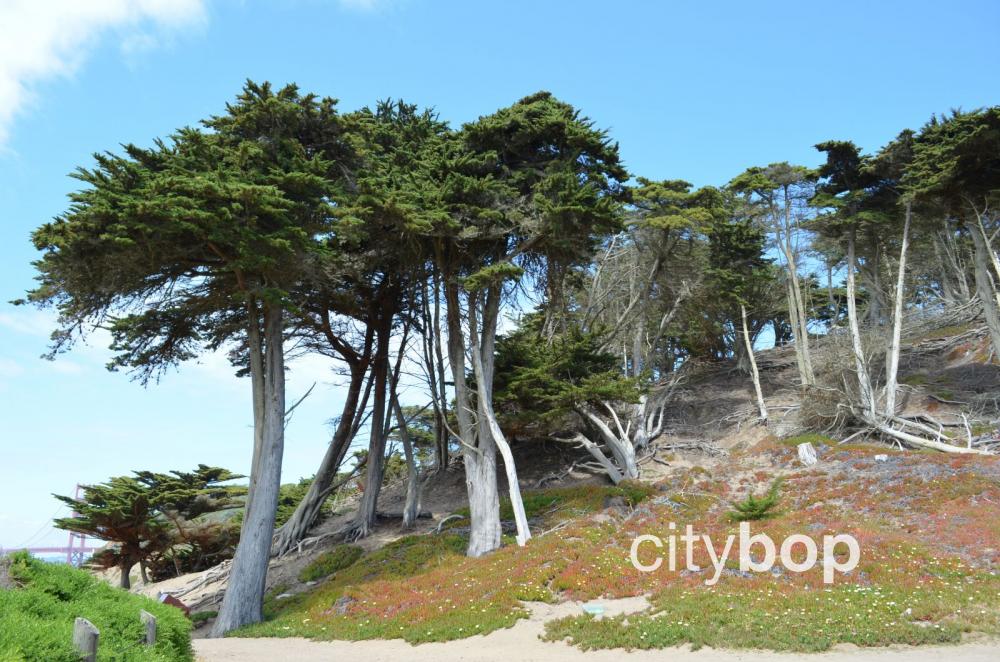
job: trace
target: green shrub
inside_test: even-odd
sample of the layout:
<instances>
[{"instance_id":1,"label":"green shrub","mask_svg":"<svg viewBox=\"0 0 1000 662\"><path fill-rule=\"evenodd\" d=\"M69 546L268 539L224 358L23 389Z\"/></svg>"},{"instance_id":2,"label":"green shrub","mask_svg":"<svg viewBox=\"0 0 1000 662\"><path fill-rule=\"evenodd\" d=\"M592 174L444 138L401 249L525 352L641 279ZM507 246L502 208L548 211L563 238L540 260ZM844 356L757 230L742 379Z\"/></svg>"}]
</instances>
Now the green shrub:
<instances>
[{"instance_id":1,"label":"green shrub","mask_svg":"<svg viewBox=\"0 0 1000 662\"><path fill-rule=\"evenodd\" d=\"M79 658L71 643L75 617L87 618L100 631L99 660L121 662L144 661L165 662L188 661L193 659L190 641L190 623L179 610L146 597L128 593L98 580L86 572L65 565L49 564L31 557L25 552L18 552L2 562L15 588L0 589L0 661L78 662ZM157 617L157 642L152 648L141 644L145 629L139 618L139 610L145 610Z\"/></svg>"},{"instance_id":2,"label":"green shrub","mask_svg":"<svg viewBox=\"0 0 1000 662\"><path fill-rule=\"evenodd\" d=\"M772 509L778 504L780 487L783 479L779 478L774 480L765 496L759 498L750 493L744 501L733 504L734 510L729 513L730 519L737 522L761 520L772 517L778 514Z\"/></svg>"},{"instance_id":3,"label":"green shrub","mask_svg":"<svg viewBox=\"0 0 1000 662\"><path fill-rule=\"evenodd\" d=\"M335 547L319 556L306 566L298 575L299 580L303 582L318 580L350 566L362 556L363 550L359 546L343 544Z\"/></svg>"}]
</instances>

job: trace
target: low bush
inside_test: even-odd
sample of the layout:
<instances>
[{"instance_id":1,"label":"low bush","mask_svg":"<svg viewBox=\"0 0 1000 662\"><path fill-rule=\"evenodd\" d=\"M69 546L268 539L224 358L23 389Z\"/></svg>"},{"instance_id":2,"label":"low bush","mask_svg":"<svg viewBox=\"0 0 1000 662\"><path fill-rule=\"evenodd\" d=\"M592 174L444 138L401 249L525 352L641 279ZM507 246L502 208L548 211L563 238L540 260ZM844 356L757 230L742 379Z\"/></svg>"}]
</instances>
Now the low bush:
<instances>
[{"instance_id":1,"label":"low bush","mask_svg":"<svg viewBox=\"0 0 1000 662\"><path fill-rule=\"evenodd\" d=\"M747 496L745 500L733 504L734 510L729 513L729 518L736 522L755 521L770 518L778 514L774 509L779 500L782 478L773 481L767 493L762 497L755 497L752 493Z\"/></svg>"},{"instance_id":2,"label":"low bush","mask_svg":"<svg viewBox=\"0 0 1000 662\"><path fill-rule=\"evenodd\" d=\"M86 572L66 565L49 564L31 557L25 552L19 552L4 560L0 572L7 574L7 589L0 589L0 660L6 662L43 660L47 662L79 662L79 656L72 644L73 626L77 616L89 620L100 632L98 660L121 662L165 662L188 661L193 659L190 641L190 623L179 610L146 597L128 593L98 580ZM141 609L157 617L157 643L148 647L141 643L145 630L139 615Z\"/></svg>"},{"instance_id":3,"label":"low bush","mask_svg":"<svg viewBox=\"0 0 1000 662\"><path fill-rule=\"evenodd\" d=\"M335 547L319 556L306 566L298 575L300 581L305 582L318 580L350 566L362 556L363 550L359 546L343 544Z\"/></svg>"}]
</instances>

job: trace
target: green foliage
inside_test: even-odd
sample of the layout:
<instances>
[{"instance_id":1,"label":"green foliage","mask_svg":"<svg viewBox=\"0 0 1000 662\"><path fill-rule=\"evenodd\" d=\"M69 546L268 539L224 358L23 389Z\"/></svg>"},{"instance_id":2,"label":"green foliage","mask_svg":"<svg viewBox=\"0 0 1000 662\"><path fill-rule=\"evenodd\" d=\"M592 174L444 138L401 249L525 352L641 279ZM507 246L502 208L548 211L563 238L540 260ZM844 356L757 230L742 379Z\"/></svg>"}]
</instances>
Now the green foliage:
<instances>
[{"instance_id":1,"label":"green foliage","mask_svg":"<svg viewBox=\"0 0 1000 662\"><path fill-rule=\"evenodd\" d=\"M830 446L838 443L828 436L816 433L805 433L781 439L780 443L787 446L796 447L803 443L809 443L815 446L823 445Z\"/></svg>"},{"instance_id":2,"label":"green foliage","mask_svg":"<svg viewBox=\"0 0 1000 662\"><path fill-rule=\"evenodd\" d=\"M155 494L144 484L135 478L126 476L113 477L104 484L84 486L82 498L78 499L66 496L53 495L76 512L73 517L55 519L54 527L83 534L116 544L104 552L93 557L92 562L105 567L119 566L123 571L123 586L128 587L127 573L130 568L154 554L162 552L171 544L168 524L158 516Z\"/></svg>"},{"instance_id":3,"label":"green foliage","mask_svg":"<svg viewBox=\"0 0 1000 662\"><path fill-rule=\"evenodd\" d=\"M306 495L313 479L311 478L302 478L296 483L288 483L282 484L279 488L278 502L276 515L275 528L279 527L289 520L294 513L298 505ZM327 503L321 507L321 513L325 515L329 513L329 508ZM239 517L242 519L242 512Z\"/></svg>"},{"instance_id":4,"label":"green foliage","mask_svg":"<svg viewBox=\"0 0 1000 662\"><path fill-rule=\"evenodd\" d=\"M499 286L509 280L516 280L525 272L522 268L508 262L501 262L486 266L471 274L464 279L464 285L467 290L471 292L475 292L489 287L490 285Z\"/></svg>"},{"instance_id":5,"label":"green foliage","mask_svg":"<svg viewBox=\"0 0 1000 662\"><path fill-rule=\"evenodd\" d=\"M745 305L752 310L760 299L755 297L762 289L774 287L776 274L769 268L773 260L766 258L765 233L749 214L732 213L722 220L713 224L708 233L708 261L706 266L707 288L724 303L735 303ZM730 310L730 320L737 319L738 313Z\"/></svg>"},{"instance_id":6,"label":"green foliage","mask_svg":"<svg viewBox=\"0 0 1000 662\"><path fill-rule=\"evenodd\" d=\"M301 624L302 616L319 605L325 605L322 609L328 609L353 586L368 582L386 579L400 579L416 575L447 559L454 560L463 556L467 542L466 538L454 534L444 533L440 535L420 535L406 536L364 556L342 569L311 592L299 594L291 598L278 601L273 598L287 587L279 587L270 593L270 599L265 602L265 622L239 631L235 636L289 636L290 629L285 623Z\"/></svg>"},{"instance_id":7,"label":"green foliage","mask_svg":"<svg viewBox=\"0 0 1000 662\"><path fill-rule=\"evenodd\" d=\"M27 295L30 303L55 306L61 314L52 352L67 349L78 335L108 321L116 354L108 367L129 369L144 381L208 348L243 339L249 320L248 305L286 306L289 289L301 281L309 257L320 251L314 237L329 233L344 165L356 158L342 136L343 128L333 101L300 94L294 84L274 91L269 84L249 83L225 114L205 120L202 128L184 128L146 148L125 144L123 154L96 154L93 168L79 168L74 176L85 186L71 196L71 209L33 232L32 239L44 256L36 262L39 285Z\"/></svg>"},{"instance_id":8,"label":"green foliage","mask_svg":"<svg viewBox=\"0 0 1000 662\"><path fill-rule=\"evenodd\" d=\"M324 578L348 567L358 560L363 554L363 549L355 545L341 544L323 553L312 561L304 568L300 572L298 576L299 581L304 582L313 581Z\"/></svg>"},{"instance_id":9,"label":"green foliage","mask_svg":"<svg viewBox=\"0 0 1000 662\"><path fill-rule=\"evenodd\" d=\"M661 231L665 237L672 231L691 236L706 232L712 224L723 212L723 197L720 191L713 187L704 187L691 192L691 184L682 180L653 181L643 177L637 179L639 186L631 190L631 202L639 212L638 216L640 225L646 228Z\"/></svg>"},{"instance_id":10,"label":"green foliage","mask_svg":"<svg viewBox=\"0 0 1000 662\"><path fill-rule=\"evenodd\" d=\"M538 333L542 318L537 314L526 317L517 330L498 339L494 391L494 405L502 425L515 430L529 425L546 426L556 422L578 405L603 402L636 402L640 393L637 380L626 378L621 375L616 357L600 349L600 337L594 333L585 333L575 326L548 342Z\"/></svg>"},{"instance_id":11,"label":"green foliage","mask_svg":"<svg viewBox=\"0 0 1000 662\"><path fill-rule=\"evenodd\" d=\"M106 483L84 486L82 498L54 495L74 510L76 515L55 520L55 527L84 534L115 544L91 558L94 565L122 568L124 582L129 568L138 562L146 563L157 577L172 576L179 572L199 570L231 557L239 532L224 521L213 521L208 515L234 506L234 499L245 492L245 488L220 484L242 477L222 468L199 465L194 472L173 471L167 474L144 471L134 472L134 476L113 477Z\"/></svg>"},{"instance_id":12,"label":"green foliage","mask_svg":"<svg viewBox=\"0 0 1000 662\"><path fill-rule=\"evenodd\" d=\"M732 503L734 510L729 513L730 520L738 522L763 520L771 518L778 514L774 509L778 504L780 497L780 488L783 482L782 478L777 478L772 483L766 494L762 497L755 497L751 492L744 501Z\"/></svg>"},{"instance_id":13,"label":"green foliage","mask_svg":"<svg viewBox=\"0 0 1000 662\"><path fill-rule=\"evenodd\" d=\"M178 662L193 659L189 637L190 624L179 610L147 598L116 589L80 570L65 565L49 564L30 557L27 553L18 552L2 562L16 588L0 590L0 659L15 661L77 662L80 658L71 643L74 619L83 616L100 630L99 660L120 662L143 661ZM158 632L156 645L148 647L140 643L146 629L138 616L141 609L156 615Z\"/></svg>"},{"instance_id":14,"label":"green foliage","mask_svg":"<svg viewBox=\"0 0 1000 662\"><path fill-rule=\"evenodd\" d=\"M983 212L1000 197L1000 155L1000 106L968 112L957 111L946 117L934 118L921 129L913 144L913 161L903 177L905 187L920 199L938 201L948 211L968 218L978 211Z\"/></svg>"},{"instance_id":15,"label":"green foliage","mask_svg":"<svg viewBox=\"0 0 1000 662\"><path fill-rule=\"evenodd\" d=\"M937 593L894 586L863 587L839 585L821 590L782 593L757 587L714 587L704 590L670 587L655 598L653 609L637 614L599 619L587 615L571 616L546 623L545 640L565 641L586 651L619 648L642 650L667 649L689 643L692 648L765 649L803 653L825 651L840 643L864 647L907 645L955 644L962 640L963 629L991 629L978 609L971 615L969 585L964 582L941 586ZM957 608L962 616L933 624L916 614L941 614ZM996 589L996 577L979 578L989 588ZM996 592L986 592L986 601L996 605ZM903 604L915 615L901 614Z\"/></svg>"}]
</instances>

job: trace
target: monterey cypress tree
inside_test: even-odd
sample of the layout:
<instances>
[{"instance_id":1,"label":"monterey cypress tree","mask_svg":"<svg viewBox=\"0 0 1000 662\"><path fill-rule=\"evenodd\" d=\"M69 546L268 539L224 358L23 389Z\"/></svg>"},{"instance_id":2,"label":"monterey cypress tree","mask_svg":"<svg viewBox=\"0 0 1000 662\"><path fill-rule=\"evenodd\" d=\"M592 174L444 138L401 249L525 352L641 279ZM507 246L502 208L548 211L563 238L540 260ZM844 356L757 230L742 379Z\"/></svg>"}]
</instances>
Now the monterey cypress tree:
<instances>
[{"instance_id":1,"label":"monterey cypress tree","mask_svg":"<svg viewBox=\"0 0 1000 662\"><path fill-rule=\"evenodd\" d=\"M518 541L523 544L529 534L522 512L513 460L492 408L495 342L502 299L514 282L534 283L555 302L565 273L589 259L599 236L620 228L620 203L627 174L619 159L618 146L571 106L542 91L463 127L438 165L444 211L422 231L430 245L445 293L448 352L455 392L455 409L469 493L471 530L468 554L475 557L500 547L499 500L496 473L496 452L503 454L518 526ZM466 377L470 372L475 376L475 393Z\"/></svg>"},{"instance_id":2,"label":"monterey cypress tree","mask_svg":"<svg viewBox=\"0 0 1000 662\"><path fill-rule=\"evenodd\" d=\"M226 113L203 122L203 128L185 128L148 149L127 144L124 155L98 154L95 167L76 171L85 188L73 195L70 210L34 232L34 243L45 254L37 263L39 285L27 298L38 305L54 305L60 313L53 351L65 350L79 334L101 325L111 329L116 356L110 367L133 369L143 381L205 349L235 343L247 357L253 395L254 441L247 509L225 599L215 626L216 635L260 619L280 476L284 422L284 334L288 310L296 310L288 294L301 278L301 268L310 254L322 250L314 238L328 230L349 151L344 147L334 101L301 94L292 85L275 92L269 85L248 84Z\"/></svg>"}]
</instances>

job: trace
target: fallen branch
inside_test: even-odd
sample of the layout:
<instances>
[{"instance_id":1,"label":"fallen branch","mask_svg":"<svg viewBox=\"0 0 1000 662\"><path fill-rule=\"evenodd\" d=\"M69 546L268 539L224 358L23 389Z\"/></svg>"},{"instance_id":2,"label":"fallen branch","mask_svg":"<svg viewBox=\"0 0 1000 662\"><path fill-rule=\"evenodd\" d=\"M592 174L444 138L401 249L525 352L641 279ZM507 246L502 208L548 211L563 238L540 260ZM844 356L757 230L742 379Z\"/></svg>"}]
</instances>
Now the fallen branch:
<instances>
[{"instance_id":1,"label":"fallen branch","mask_svg":"<svg viewBox=\"0 0 1000 662\"><path fill-rule=\"evenodd\" d=\"M435 534L440 534L445 523L452 520L464 518L466 516L456 513L444 517L438 524L435 530Z\"/></svg>"},{"instance_id":2,"label":"fallen branch","mask_svg":"<svg viewBox=\"0 0 1000 662\"><path fill-rule=\"evenodd\" d=\"M900 430L896 430L886 423L879 423L873 426L873 427L884 434L911 445L950 453L963 454L992 455L988 451L975 448L967 448L930 440Z\"/></svg>"}]
</instances>

